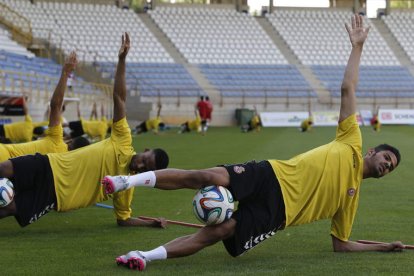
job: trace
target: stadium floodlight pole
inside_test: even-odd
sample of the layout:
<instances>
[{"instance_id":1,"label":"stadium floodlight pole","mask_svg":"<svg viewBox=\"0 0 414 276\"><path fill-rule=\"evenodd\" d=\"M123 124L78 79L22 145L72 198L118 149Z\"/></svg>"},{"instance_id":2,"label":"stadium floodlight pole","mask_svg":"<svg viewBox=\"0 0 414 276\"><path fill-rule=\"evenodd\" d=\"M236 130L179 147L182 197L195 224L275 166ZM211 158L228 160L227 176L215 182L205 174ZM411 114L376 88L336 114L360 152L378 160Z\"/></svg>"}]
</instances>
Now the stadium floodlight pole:
<instances>
[{"instance_id":1,"label":"stadium floodlight pole","mask_svg":"<svg viewBox=\"0 0 414 276\"><path fill-rule=\"evenodd\" d=\"M358 243L367 244L387 244L384 242L376 241L366 240L357 240ZM414 249L414 245L404 245L405 247L405 249Z\"/></svg>"},{"instance_id":2,"label":"stadium floodlight pole","mask_svg":"<svg viewBox=\"0 0 414 276\"><path fill-rule=\"evenodd\" d=\"M172 220L165 219L168 224L172 224L184 226L189 227L198 228L202 228L205 226L203 225L184 222ZM115 208L113 206L100 203L96 203L96 206L99 207L109 209L111 209ZM151 217L145 216L138 216L139 219L146 220L157 220L159 219Z\"/></svg>"}]
</instances>

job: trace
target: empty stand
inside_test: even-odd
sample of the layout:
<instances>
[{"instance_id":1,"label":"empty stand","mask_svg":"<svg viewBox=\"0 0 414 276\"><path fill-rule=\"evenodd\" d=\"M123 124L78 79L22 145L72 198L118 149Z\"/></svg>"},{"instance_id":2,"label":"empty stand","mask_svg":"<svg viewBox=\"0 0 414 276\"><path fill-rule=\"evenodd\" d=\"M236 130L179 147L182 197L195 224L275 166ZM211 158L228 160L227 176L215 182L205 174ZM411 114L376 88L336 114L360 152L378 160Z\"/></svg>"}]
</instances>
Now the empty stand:
<instances>
[{"instance_id":1,"label":"empty stand","mask_svg":"<svg viewBox=\"0 0 414 276\"><path fill-rule=\"evenodd\" d=\"M261 27L253 17L247 14L237 12L233 9L201 7L182 7L160 6L150 12L151 17L154 21L173 43L183 56L187 59L189 63L198 64L287 64L286 60Z\"/></svg>"},{"instance_id":2,"label":"empty stand","mask_svg":"<svg viewBox=\"0 0 414 276\"><path fill-rule=\"evenodd\" d=\"M410 11L402 12L404 11L394 11L389 15L381 17L385 23L391 31L398 42L410 58L412 63L414 60L414 12Z\"/></svg>"},{"instance_id":3,"label":"empty stand","mask_svg":"<svg viewBox=\"0 0 414 276\"><path fill-rule=\"evenodd\" d=\"M133 90L138 89L141 96L148 97L196 97L205 93L202 90L183 66L179 64L169 63L127 63L127 76L126 81L128 90ZM114 77L116 65L113 63L98 63L99 71L103 72L104 77L107 77L113 79Z\"/></svg>"},{"instance_id":4,"label":"empty stand","mask_svg":"<svg viewBox=\"0 0 414 276\"><path fill-rule=\"evenodd\" d=\"M223 97L297 97L315 97L316 95L304 78L294 66L288 65L239 65L205 64L200 66L200 70L206 75L208 79L221 93Z\"/></svg>"}]
</instances>

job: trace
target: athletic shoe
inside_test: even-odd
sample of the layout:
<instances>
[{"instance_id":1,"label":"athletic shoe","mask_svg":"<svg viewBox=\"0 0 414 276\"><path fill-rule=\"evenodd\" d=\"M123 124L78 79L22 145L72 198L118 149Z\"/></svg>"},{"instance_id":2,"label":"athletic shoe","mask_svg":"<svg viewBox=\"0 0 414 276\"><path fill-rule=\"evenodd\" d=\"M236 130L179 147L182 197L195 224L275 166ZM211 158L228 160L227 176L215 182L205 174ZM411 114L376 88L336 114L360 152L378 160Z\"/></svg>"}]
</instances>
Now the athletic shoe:
<instances>
[{"instance_id":1,"label":"athletic shoe","mask_svg":"<svg viewBox=\"0 0 414 276\"><path fill-rule=\"evenodd\" d=\"M120 256L116 258L116 261L118 265L122 265L134 270L142 271L144 270L146 266L146 262L145 258L142 254L137 251L132 251L128 253L128 254Z\"/></svg>"},{"instance_id":2,"label":"athletic shoe","mask_svg":"<svg viewBox=\"0 0 414 276\"><path fill-rule=\"evenodd\" d=\"M101 180L101 184L104 186L105 192L106 194L110 194L127 189L129 185L128 182L128 176L123 176L119 175L121 176L106 176Z\"/></svg>"}]
</instances>

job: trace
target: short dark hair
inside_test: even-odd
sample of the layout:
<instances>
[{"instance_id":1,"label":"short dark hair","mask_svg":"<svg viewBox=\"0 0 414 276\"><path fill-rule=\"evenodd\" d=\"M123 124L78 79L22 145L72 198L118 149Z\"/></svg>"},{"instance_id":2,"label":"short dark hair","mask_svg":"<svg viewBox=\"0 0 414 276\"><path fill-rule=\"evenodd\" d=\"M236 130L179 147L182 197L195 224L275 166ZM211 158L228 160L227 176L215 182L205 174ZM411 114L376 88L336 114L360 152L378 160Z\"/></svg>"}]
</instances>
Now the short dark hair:
<instances>
[{"instance_id":1,"label":"short dark hair","mask_svg":"<svg viewBox=\"0 0 414 276\"><path fill-rule=\"evenodd\" d=\"M153 150L155 157L155 162L156 170L163 169L167 168L169 163L169 156L163 149L157 148Z\"/></svg>"},{"instance_id":2,"label":"short dark hair","mask_svg":"<svg viewBox=\"0 0 414 276\"><path fill-rule=\"evenodd\" d=\"M8 138L4 137L0 137L0 143L3 144L10 144L13 142Z\"/></svg>"},{"instance_id":3,"label":"short dark hair","mask_svg":"<svg viewBox=\"0 0 414 276\"><path fill-rule=\"evenodd\" d=\"M397 167L400 162L401 158L401 156L399 150L392 146L387 144L380 144L374 148L375 152L386 151L390 151L395 154L395 155L397 159Z\"/></svg>"},{"instance_id":4,"label":"short dark hair","mask_svg":"<svg viewBox=\"0 0 414 276\"><path fill-rule=\"evenodd\" d=\"M33 134L37 136L39 136L43 135L45 131L44 127L40 126L36 127L33 129Z\"/></svg>"},{"instance_id":5,"label":"short dark hair","mask_svg":"<svg viewBox=\"0 0 414 276\"><path fill-rule=\"evenodd\" d=\"M73 138L72 141L71 150L74 150L83 147L88 146L90 143L88 139L84 137L80 136L79 137Z\"/></svg>"}]
</instances>

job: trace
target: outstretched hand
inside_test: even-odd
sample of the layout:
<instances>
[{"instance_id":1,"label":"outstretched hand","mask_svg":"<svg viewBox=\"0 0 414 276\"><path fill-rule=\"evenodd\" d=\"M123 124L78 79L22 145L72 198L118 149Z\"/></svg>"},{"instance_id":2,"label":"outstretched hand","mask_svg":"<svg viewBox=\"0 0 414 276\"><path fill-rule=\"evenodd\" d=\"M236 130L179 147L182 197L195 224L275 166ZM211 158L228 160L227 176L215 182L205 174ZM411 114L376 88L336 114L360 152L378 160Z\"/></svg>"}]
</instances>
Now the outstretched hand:
<instances>
[{"instance_id":1,"label":"outstretched hand","mask_svg":"<svg viewBox=\"0 0 414 276\"><path fill-rule=\"evenodd\" d=\"M122 35L122 43L119 52L118 57L121 59L125 59L127 55L130 48L130 40L129 35L126 31L124 35Z\"/></svg>"},{"instance_id":2,"label":"outstretched hand","mask_svg":"<svg viewBox=\"0 0 414 276\"><path fill-rule=\"evenodd\" d=\"M364 43L366 39L370 29L370 27L368 27L364 28L363 23L363 17L358 14L353 15L351 21L351 26L350 26L346 23L345 22L345 27L349 35L350 40L353 47L362 46Z\"/></svg>"},{"instance_id":3,"label":"outstretched hand","mask_svg":"<svg viewBox=\"0 0 414 276\"><path fill-rule=\"evenodd\" d=\"M63 67L63 71L68 75L74 70L77 64L77 59L76 52L72 51L65 61L65 63Z\"/></svg>"}]
</instances>

